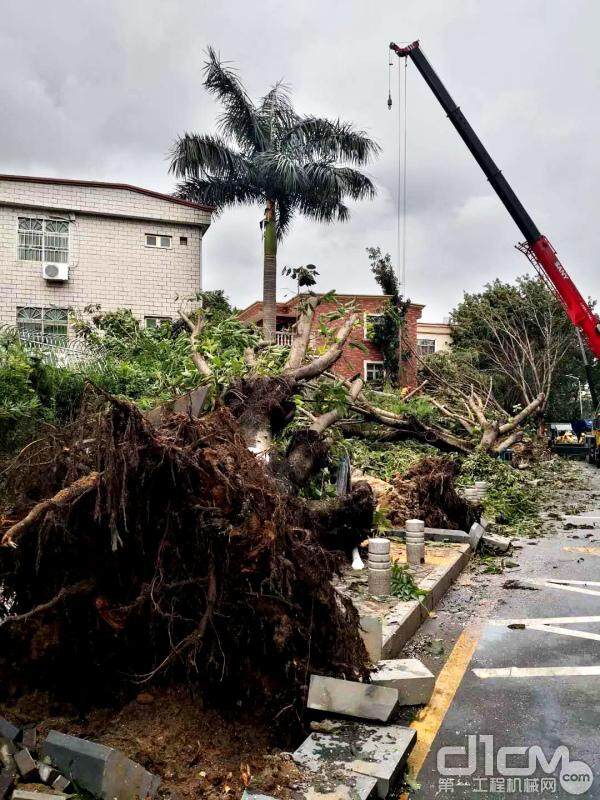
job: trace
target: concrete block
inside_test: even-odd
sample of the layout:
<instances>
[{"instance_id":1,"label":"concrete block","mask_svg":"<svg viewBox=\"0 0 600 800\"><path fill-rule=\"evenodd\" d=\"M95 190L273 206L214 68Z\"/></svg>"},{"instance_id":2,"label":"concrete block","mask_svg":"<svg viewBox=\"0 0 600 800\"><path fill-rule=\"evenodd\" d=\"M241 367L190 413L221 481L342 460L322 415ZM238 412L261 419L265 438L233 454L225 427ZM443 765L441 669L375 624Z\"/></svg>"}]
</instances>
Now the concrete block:
<instances>
[{"instance_id":1,"label":"concrete block","mask_svg":"<svg viewBox=\"0 0 600 800\"><path fill-rule=\"evenodd\" d=\"M63 775L57 774L51 784L52 788L57 791L62 792L67 792L71 791L72 787L71 781Z\"/></svg>"},{"instance_id":2,"label":"concrete block","mask_svg":"<svg viewBox=\"0 0 600 800\"><path fill-rule=\"evenodd\" d=\"M37 746L37 731L36 727L29 726L22 729L20 740L22 746L30 751L35 751Z\"/></svg>"},{"instance_id":3,"label":"concrete block","mask_svg":"<svg viewBox=\"0 0 600 800\"><path fill-rule=\"evenodd\" d=\"M370 659L376 662L382 658L383 634L383 626L381 618L372 616L362 616L359 621L360 631L359 631Z\"/></svg>"},{"instance_id":4,"label":"concrete block","mask_svg":"<svg viewBox=\"0 0 600 800\"><path fill-rule=\"evenodd\" d=\"M0 776L0 800L7 800L14 784L14 779L12 774L8 773L2 773Z\"/></svg>"},{"instance_id":5,"label":"concrete block","mask_svg":"<svg viewBox=\"0 0 600 800\"><path fill-rule=\"evenodd\" d=\"M92 794L105 800L135 800L139 797L153 797L157 792L160 782L159 778L152 774L117 750L109 747L55 731L51 731L43 744L42 751L44 756L48 756L54 766L65 776Z\"/></svg>"},{"instance_id":6,"label":"concrete block","mask_svg":"<svg viewBox=\"0 0 600 800\"><path fill-rule=\"evenodd\" d=\"M502 553L506 552L510 547L511 543L511 539L507 537L496 534L486 532L481 538L480 541L484 546L495 551L495 552Z\"/></svg>"},{"instance_id":7,"label":"concrete block","mask_svg":"<svg viewBox=\"0 0 600 800\"><path fill-rule=\"evenodd\" d=\"M46 793L16 789L12 795L12 800L66 800L67 795L63 793L55 794L57 793Z\"/></svg>"},{"instance_id":8,"label":"concrete block","mask_svg":"<svg viewBox=\"0 0 600 800\"><path fill-rule=\"evenodd\" d=\"M14 760L19 773L25 782L36 782L39 778L36 761L33 758L30 752L26 749L23 749L14 754Z\"/></svg>"},{"instance_id":9,"label":"concrete block","mask_svg":"<svg viewBox=\"0 0 600 800\"><path fill-rule=\"evenodd\" d=\"M405 530L408 532L423 532L425 528L424 521L416 519L405 520Z\"/></svg>"},{"instance_id":10,"label":"concrete block","mask_svg":"<svg viewBox=\"0 0 600 800\"><path fill-rule=\"evenodd\" d=\"M315 675L311 675L307 705L309 709L366 719L376 720L387 722L397 705L398 701L398 691L391 688Z\"/></svg>"},{"instance_id":11,"label":"concrete block","mask_svg":"<svg viewBox=\"0 0 600 800\"><path fill-rule=\"evenodd\" d=\"M389 539L381 537L376 537L368 539L368 552L378 554L389 554L390 550L390 543Z\"/></svg>"},{"instance_id":12,"label":"concrete block","mask_svg":"<svg viewBox=\"0 0 600 800\"><path fill-rule=\"evenodd\" d=\"M0 737L2 737L10 740L14 740L18 736L20 729L15 726L7 720L1 717L0 718Z\"/></svg>"},{"instance_id":13,"label":"concrete block","mask_svg":"<svg viewBox=\"0 0 600 800\"><path fill-rule=\"evenodd\" d=\"M469 539L471 546L474 551L476 550L482 537L485 533L485 528L479 523L475 522L471 527L469 533Z\"/></svg>"},{"instance_id":14,"label":"concrete block","mask_svg":"<svg viewBox=\"0 0 600 800\"><path fill-rule=\"evenodd\" d=\"M435 685L435 676L417 659L392 659L378 662L375 670L370 674L373 684L398 689L399 705L416 705L428 703Z\"/></svg>"},{"instance_id":15,"label":"concrete block","mask_svg":"<svg viewBox=\"0 0 600 800\"><path fill-rule=\"evenodd\" d=\"M293 755L295 761L309 770L322 771L342 766L350 772L356 773L376 779L378 798L385 798L400 778L408 756L416 740L416 730L394 725L382 727L365 725L358 723L345 723L342 727L331 734L312 733Z\"/></svg>"}]
</instances>

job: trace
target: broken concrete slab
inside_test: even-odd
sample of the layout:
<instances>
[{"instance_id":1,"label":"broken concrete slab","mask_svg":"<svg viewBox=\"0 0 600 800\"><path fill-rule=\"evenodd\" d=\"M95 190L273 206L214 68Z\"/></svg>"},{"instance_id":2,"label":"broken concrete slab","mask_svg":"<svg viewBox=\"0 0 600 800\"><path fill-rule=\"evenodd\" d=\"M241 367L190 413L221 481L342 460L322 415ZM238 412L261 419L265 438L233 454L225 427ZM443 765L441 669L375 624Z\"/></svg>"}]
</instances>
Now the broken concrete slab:
<instances>
[{"instance_id":1,"label":"broken concrete slab","mask_svg":"<svg viewBox=\"0 0 600 800\"><path fill-rule=\"evenodd\" d=\"M408 659L395 659L383 660L377 663L376 668L371 674L371 680L373 684L398 689L399 705L418 705L428 703L435 685L435 677L419 659L410 658Z\"/></svg>"},{"instance_id":2,"label":"broken concrete slab","mask_svg":"<svg viewBox=\"0 0 600 800\"><path fill-rule=\"evenodd\" d=\"M357 773L377 779L377 793L380 798L385 798L400 778L408 756L416 741L416 733L414 729L394 725L381 727L351 722L347 722L333 734L312 733L293 755L295 762L310 770L325 772L329 769L342 767L352 773Z\"/></svg>"},{"instance_id":3,"label":"broken concrete slab","mask_svg":"<svg viewBox=\"0 0 600 800\"><path fill-rule=\"evenodd\" d=\"M20 749L13 757L19 773L25 782L36 782L39 778L36 761L33 758L30 752L26 749Z\"/></svg>"},{"instance_id":4,"label":"broken concrete slab","mask_svg":"<svg viewBox=\"0 0 600 800\"><path fill-rule=\"evenodd\" d=\"M398 701L398 690L391 688L315 675L311 675L307 705L309 709L365 719L376 720L387 722L397 705Z\"/></svg>"},{"instance_id":5,"label":"broken concrete slab","mask_svg":"<svg viewBox=\"0 0 600 800\"><path fill-rule=\"evenodd\" d=\"M161 780L116 749L51 730L42 747L43 755L49 757L53 765L65 776L92 794L105 800L134 800L138 797L153 797L158 789Z\"/></svg>"},{"instance_id":6,"label":"broken concrete slab","mask_svg":"<svg viewBox=\"0 0 600 800\"><path fill-rule=\"evenodd\" d=\"M12 800L65 800L69 796L61 792L60 794L53 793L48 793L15 789L12 795Z\"/></svg>"},{"instance_id":7,"label":"broken concrete slab","mask_svg":"<svg viewBox=\"0 0 600 800\"><path fill-rule=\"evenodd\" d=\"M19 733L20 733L20 729L14 725L4 718L0 717L0 737L5 738L11 740L15 740Z\"/></svg>"},{"instance_id":8,"label":"broken concrete slab","mask_svg":"<svg viewBox=\"0 0 600 800\"><path fill-rule=\"evenodd\" d=\"M480 541L482 545L499 553L504 553L510 548L511 542L510 538L496 534L485 532Z\"/></svg>"},{"instance_id":9,"label":"broken concrete slab","mask_svg":"<svg viewBox=\"0 0 600 800\"><path fill-rule=\"evenodd\" d=\"M469 539L471 546L474 551L476 550L478 546L480 541L486 532L485 527L480 524L476 522L471 526L469 533Z\"/></svg>"}]
</instances>

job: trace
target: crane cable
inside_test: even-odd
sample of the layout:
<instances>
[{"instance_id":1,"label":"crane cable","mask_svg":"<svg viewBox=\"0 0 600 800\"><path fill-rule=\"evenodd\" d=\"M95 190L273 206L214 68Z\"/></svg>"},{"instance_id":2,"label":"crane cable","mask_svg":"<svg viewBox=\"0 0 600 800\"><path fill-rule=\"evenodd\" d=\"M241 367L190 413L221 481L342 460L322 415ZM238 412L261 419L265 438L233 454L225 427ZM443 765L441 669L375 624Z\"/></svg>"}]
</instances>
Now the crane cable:
<instances>
[{"instance_id":1,"label":"crane cable","mask_svg":"<svg viewBox=\"0 0 600 800\"><path fill-rule=\"evenodd\" d=\"M399 58L398 101L398 147L396 211L397 217L396 245L397 249L397 275L401 294L404 299L406 292L406 260L407 244L406 240L407 204L407 75L408 59L404 58L404 78L402 81L402 62ZM387 107L391 110L393 104L391 92L391 56L388 56L388 92Z\"/></svg>"}]
</instances>

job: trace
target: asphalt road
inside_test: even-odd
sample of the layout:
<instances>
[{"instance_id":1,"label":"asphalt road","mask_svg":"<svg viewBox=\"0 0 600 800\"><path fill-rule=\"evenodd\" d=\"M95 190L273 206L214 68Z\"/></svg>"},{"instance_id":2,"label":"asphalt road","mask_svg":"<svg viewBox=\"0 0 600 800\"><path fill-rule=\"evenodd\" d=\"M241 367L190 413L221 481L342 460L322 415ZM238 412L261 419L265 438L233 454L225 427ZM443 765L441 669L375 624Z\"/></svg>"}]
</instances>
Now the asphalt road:
<instances>
[{"instance_id":1,"label":"asphalt road","mask_svg":"<svg viewBox=\"0 0 600 800\"><path fill-rule=\"evenodd\" d=\"M434 638L443 638L448 652L466 626L474 645L464 658L452 654L443 669L458 672L457 687L448 709L440 715L439 728L416 778L420 786L410 797L429 799L439 797L497 800L508 798L600 798L600 529L563 530L557 529L533 542L524 541L516 552L518 567L501 575L483 575L472 570L447 597L436 618L426 623L413 650L439 672L443 661L427 656L427 643ZM600 507L600 472L582 464L590 488L573 498L566 489L561 502L571 501L587 510ZM517 589L506 586L507 581L517 581Z\"/></svg>"}]
</instances>

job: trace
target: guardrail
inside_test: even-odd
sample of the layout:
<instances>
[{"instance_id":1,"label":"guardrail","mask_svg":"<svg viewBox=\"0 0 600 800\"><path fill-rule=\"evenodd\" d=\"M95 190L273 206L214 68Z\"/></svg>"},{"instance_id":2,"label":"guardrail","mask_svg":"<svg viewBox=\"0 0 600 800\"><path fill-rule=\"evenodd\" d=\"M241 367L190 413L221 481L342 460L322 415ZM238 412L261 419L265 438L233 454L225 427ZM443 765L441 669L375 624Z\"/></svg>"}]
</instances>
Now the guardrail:
<instances>
[{"instance_id":1,"label":"guardrail","mask_svg":"<svg viewBox=\"0 0 600 800\"><path fill-rule=\"evenodd\" d=\"M88 362L102 355L95 349L91 349L86 342L75 337L71 338L62 334L46 334L41 332L17 330L17 335L24 348L28 351L39 356L45 361L56 366L72 366L79 363Z\"/></svg>"},{"instance_id":2,"label":"guardrail","mask_svg":"<svg viewBox=\"0 0 600 800\"><path fill-rule=\"evenodd\" d=\"M278 331L275 335L275 340L277 345L286 346L291 346L293 337L293 333L286 331Z\"/></svg>"}]
</instances>

